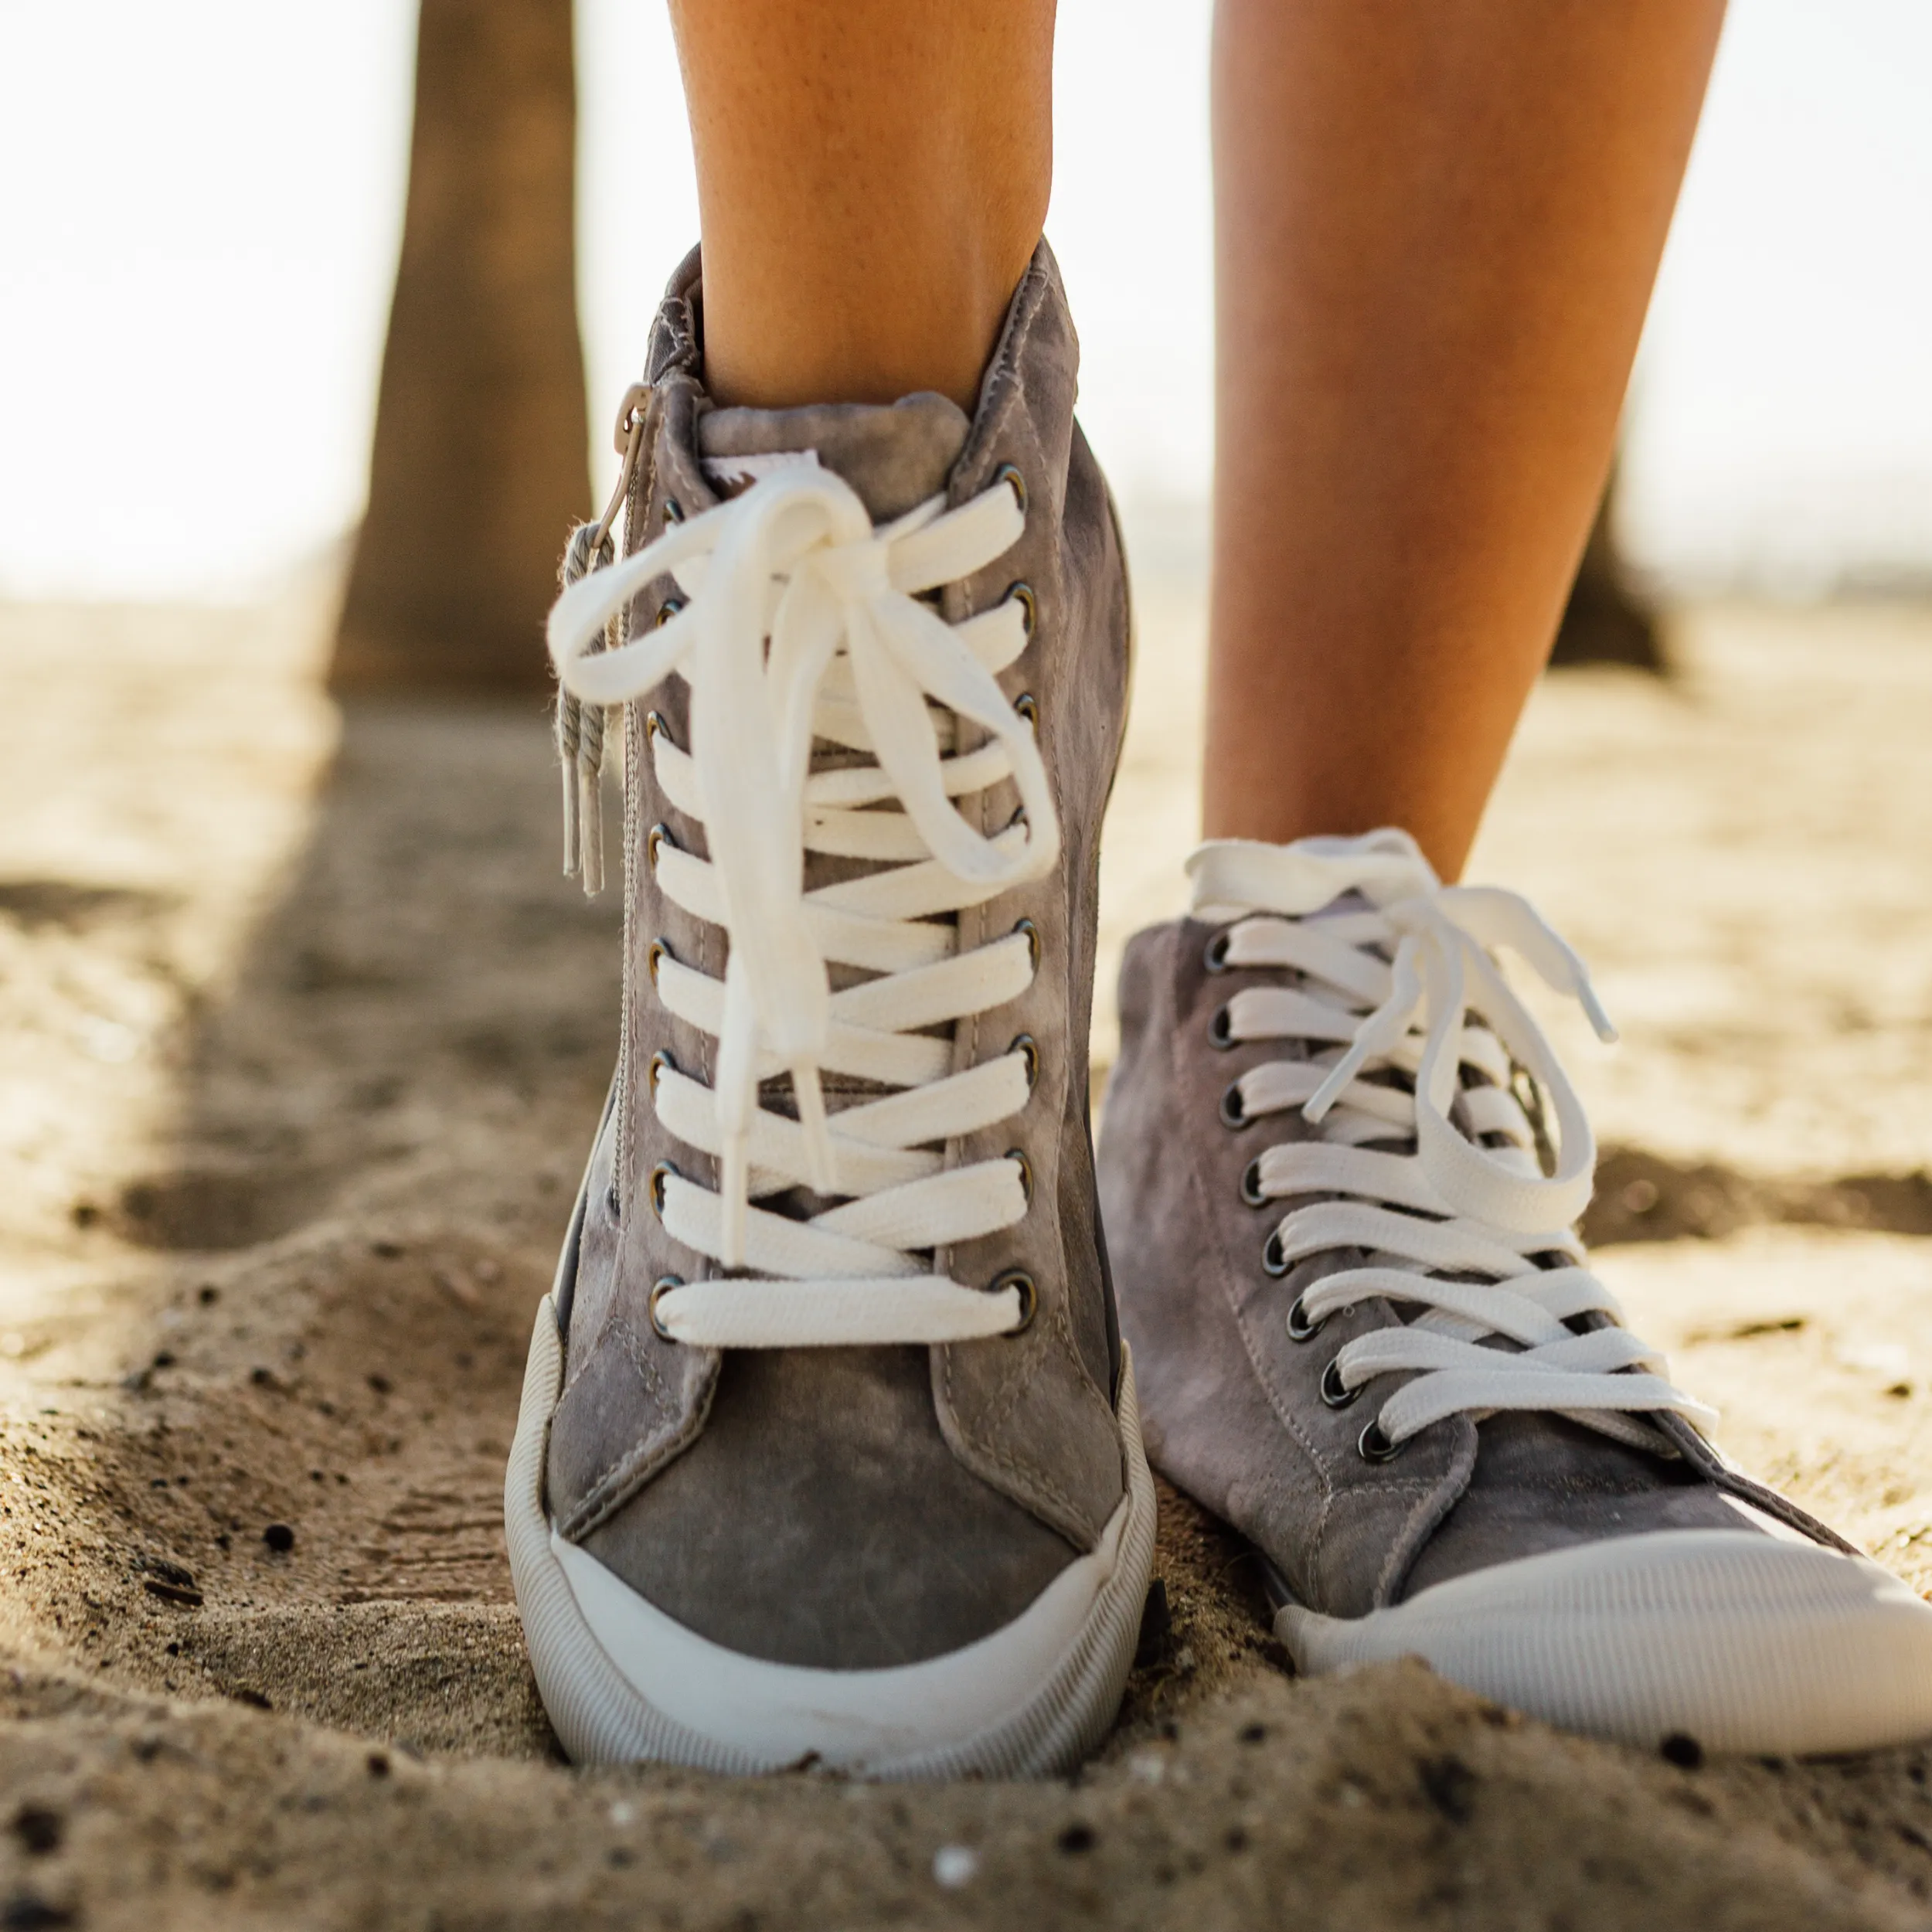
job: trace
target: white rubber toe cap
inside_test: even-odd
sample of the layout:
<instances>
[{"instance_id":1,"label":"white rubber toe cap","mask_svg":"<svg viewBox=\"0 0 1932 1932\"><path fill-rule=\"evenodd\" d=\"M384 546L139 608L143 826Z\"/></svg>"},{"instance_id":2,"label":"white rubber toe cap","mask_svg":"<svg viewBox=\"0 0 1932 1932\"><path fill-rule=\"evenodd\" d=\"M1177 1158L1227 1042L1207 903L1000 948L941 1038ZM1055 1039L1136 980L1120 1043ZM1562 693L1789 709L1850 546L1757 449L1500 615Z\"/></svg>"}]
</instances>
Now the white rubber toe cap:
<instances>
[{"instance_id":1,"label":"white rubber toe cap","mask_svg":"<svg viewBox=\"0 0 1932 1932\"><path fill-rule=\"evenodd\" d=\"M1682 1530L1611 1539L1493 1566L1428 1588L1407 1601L1354 1620L1327 1617L1289 1603L1277 1612L1276 1630L1301 1670L1316 1674L1355 1664L1417 1656L1451 1681L1560 1727L1651 1747L1678 1733L1715 1750L1791 1755L1879 1749L1932 1737L1932 1606L1871 1561L1750 1532Z\"/></svg>"},{"instance_id":2,"label":"white rubber toe cap","mask_svg":"<svg viewBox=\"0 0 1932 1932\"><path fill-rule=\"evenodd\" d=\"M548 1429L562 1386L563 1354L550 1300L539 1308L505 1485L506 1532L512 1574L538 1686L561 1742L578 1761L658 1760L736 1774L781 1768L808 1758L857 1774L885 1777L1042 1775L1070 1770L1111 1724L1133 1657L1152 1563L1155 1501L1140 1436L1130 1362L1124 1362L1117 1413L1128 1490L1094 1549L1071 1563L1016 1620L965 1648L909 1666L860 1671L809 1669L750 1657L720 1647L664 1614L584 1550L554 1534L542 1495Z\"/></svg>"}]
</instances>

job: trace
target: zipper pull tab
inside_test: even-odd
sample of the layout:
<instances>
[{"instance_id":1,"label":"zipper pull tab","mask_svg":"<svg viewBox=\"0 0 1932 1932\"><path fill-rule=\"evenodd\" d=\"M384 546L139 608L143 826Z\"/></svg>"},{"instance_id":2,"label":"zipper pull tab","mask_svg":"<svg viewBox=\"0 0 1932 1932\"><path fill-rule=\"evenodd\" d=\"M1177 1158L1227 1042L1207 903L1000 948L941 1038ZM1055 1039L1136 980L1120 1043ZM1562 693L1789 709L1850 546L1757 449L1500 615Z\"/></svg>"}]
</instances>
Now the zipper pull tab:
<instances>
[{"instance_id":1,"label":"zipper pull tab","mask_svg":"<svg viewBox=\"0 0 1932 1932\"><path fill-rule=\"evenodd\" d=\"M564 848L563 869L566 878L581 876L586 896L594 896L602 889L601 777L605 722L603 706L587 705L560 686L555 707L555 736L562 781ZM573 529L560 575L566 590L591 570L614 561L614 549L607 536L598 545L600 526L585 522Z\"/></svg>"},{"instance_id":2,"label":"zipper pull tab","mask_svg":"<svg viewBox=\"0 0 1932 1932\"><path fill-rule=\"evenodd\" d=\"M564 848L563 870L566 877L581 877L586 896L596 896L604 886L601 782L606 720L604 706L585 704L560 688L553 723L562 781ZM613 492L597 523L579 525L571 533L560 571L562 587L567 589L593 570L607 566L616 560L613 532L617 514L627 499L648 435L651 393L647 385L634 383L626 392L618 413L614 444L624 458ZM614 647L618 624L614 620L601 648Z\"/></svg>"}]
</instances>

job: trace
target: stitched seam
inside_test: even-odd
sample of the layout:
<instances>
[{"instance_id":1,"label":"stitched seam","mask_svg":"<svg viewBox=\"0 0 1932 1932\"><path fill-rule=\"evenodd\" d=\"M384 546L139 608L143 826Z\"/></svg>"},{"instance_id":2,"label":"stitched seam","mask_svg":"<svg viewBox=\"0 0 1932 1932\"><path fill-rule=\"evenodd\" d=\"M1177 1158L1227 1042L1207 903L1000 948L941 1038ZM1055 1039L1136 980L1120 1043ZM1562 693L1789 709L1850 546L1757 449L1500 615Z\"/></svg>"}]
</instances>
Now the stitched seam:
<instances>
[{"instance_id":1,"label":"stitched seam","mask_svg":"<svg viewBox=\"0 0 1932 1932\"><path fill-rule=\"evenodd\" d=\"M675 1410L675 1400L630 1321L621 1318L613 1326L630 1362L660 1407L668 1412Z\"/></svg>"},{"instance_id":2,"label":"stitched seam","mask_svg":"<svg viewBox=\"0 0 1932 1932\"><path fill-rule=\"evenodd\" d=\"M607 1325L665 1417L665 1423L647 1435L600 1474L566 1521L562 1532L568 1539L577 1539L621 1503L637 1484L698 1433L708 1412L709 1403L700 1404L690 1417L678 1420L676 1404L629 1322L619 1318Z\"/></svg>"},{"instance_id":3,"label":"stitched seam","mask_svg":"<svg viewBox=\"0 0 1932 1932\"><path fill-rule=\"evenodd\" d=\"M595 1337L580 1351L572 1351L576 1363L558 1396L559 1408L596 1364L601 1351L623 1318L615 1307L607 1310L604 1320Z\"/></svg>"},{"instance_id":4,"label":"stitched seam","mask_svg":"<svg viewBox=\"0 0 1932 1932\"><path fill-rule=\"evenodd\" d=\"M1003 1383L1002 1400L975 1418L975 1429L970 1432L961 1419L959 1430L977 1457L1011 1475L1025 1493L1055 1503L1090 1534L1093 1529L1087 1511L1077 1504L1034 1460L1022 1460L1014 1453L981 1439L978 1430L997 1430L1039 1374L1039 1357L1024 1372L1010 1377ZM947 1348L943 1376L948 1404L958 1418L961 1407L954 1398L954 1357L951 1347Z\"/></svg>"},{"instance_id":5,"label":"stitched seam","mask_svg":"<svg viewBox=\"0 0 1932 1932\"><path fill-rule=\"evenodd\" d=\"M700 1411L671 1434L646 1437L602 1475L560 1529L566 1540L578 1541L607 1519L641 1483L698 1434L705 1417Z\"/></svg>"}]
</instances>

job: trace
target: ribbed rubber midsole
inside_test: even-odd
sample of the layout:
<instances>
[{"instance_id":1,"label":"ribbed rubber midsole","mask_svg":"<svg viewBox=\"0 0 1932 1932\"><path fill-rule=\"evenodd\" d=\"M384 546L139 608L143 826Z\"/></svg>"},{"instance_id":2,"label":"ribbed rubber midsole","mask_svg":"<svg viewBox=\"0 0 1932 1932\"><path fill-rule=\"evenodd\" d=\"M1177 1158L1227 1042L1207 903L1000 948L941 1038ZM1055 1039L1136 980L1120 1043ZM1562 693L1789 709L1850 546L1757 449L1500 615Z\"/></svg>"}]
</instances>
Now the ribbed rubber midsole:
<instances>
[{"instance_id":1,"label":"ribbed rubber midsole","mask_svg":"<svg viewBox=\"0 0 1932 1932\"><path fill-rule=\"evenodd\" d=\"M1452 1682L1562 1727L1649 1747L1679 1733L1716 1750L1791 1755L1883 1748L1932 1736L1932 1609L1905 1584L1866 1560L1742 1530L1679 1530L1608 1539L1478 1570L1425 1590L1408 1601L1354 1620L1324 1616L1290 1602L1276 1614L1276 1632L1305 1672L1416 1655Z\"/></svg>"},{"instance_id":2,"label":"ribbed rubber midsole","mask_svg":"<svg viewBox=\"0 0 1932 1932\"><path fill-rule=\"evenodd\" d=\"M776 1769L810 1757L828 1766L873 1777L1039 1775L1067 1770L1097 1742L1114 1717L1134 1652L1152 1560L1155 1498L1141 1445L1130 1359L1124 1359L1117 1413L1128 1490L1095 1549L1070 1565L1017 1620L965 1648L913 1665L872 1671L820 1671L781 1665L728 1651L664 1615L583 1549L556 1536L547 1518L542 1488L549 1423L561 1389L563 1352L549 1298L539 1308L505 1486L506 1529L512 1573L537 1682L562 1743L580 1761L656 1760L734 1773Z\"/></svg>"}]
</instances>

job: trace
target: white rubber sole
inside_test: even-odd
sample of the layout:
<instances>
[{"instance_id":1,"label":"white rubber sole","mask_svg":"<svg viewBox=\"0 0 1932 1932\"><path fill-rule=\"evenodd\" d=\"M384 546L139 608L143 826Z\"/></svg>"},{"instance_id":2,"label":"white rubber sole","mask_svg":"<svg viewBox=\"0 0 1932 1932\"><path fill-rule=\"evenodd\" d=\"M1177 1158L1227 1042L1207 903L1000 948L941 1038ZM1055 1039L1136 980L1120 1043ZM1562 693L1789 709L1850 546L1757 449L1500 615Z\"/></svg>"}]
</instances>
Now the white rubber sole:
<instances>
[{"instance_id":1,"label":"white rubber sole","mask_svg":"<svg viewBox=\"0 0 1932 1932\"><path fill-rule=\"evenodd\" d=\"M1679 1733L1712 1750L1781 1755L1863 1751L1932 1737L1932 1606L1869 1560L1747 1532L1681 1530L1612 1539L1494 1566L1425 1589L1409 1601L1354 1620L1325 1617L1291 1602L1277 1611L1274 1628L1300 1669L1310 1673L1414 1655L1454 1682L1562 1728L1650 1747Z\"/></svg>"},{"instance_id":2,"label":"white rubber sole","mask_svg":"<svg viewBox=\"0 0 1932 1932\"><path fill-rule=\"evenodd\" d=\"M538 1311L505 1484L506 1532L512 1572L535 1675L553 1723L566 1751L577 1762L662 1761L731 1774L773 1770L806 1761L874 1778L1039 1776L1070 1770L1098 1741L1114 1719L1136 1645L1152 1561L1156 1500L1141 1439L1131 1361L1124 1352L1118 1417L1128 1488L1096 1549L1070 1564L1014 1622L961 1650L912 1665L857 1672L803 1668L749 1657L715 1645L658 1611L585 1551L554 1534L543 1498L548 1430L562 1386L563 1352L550 1298Z\"/></svg>"}]
</instances>

